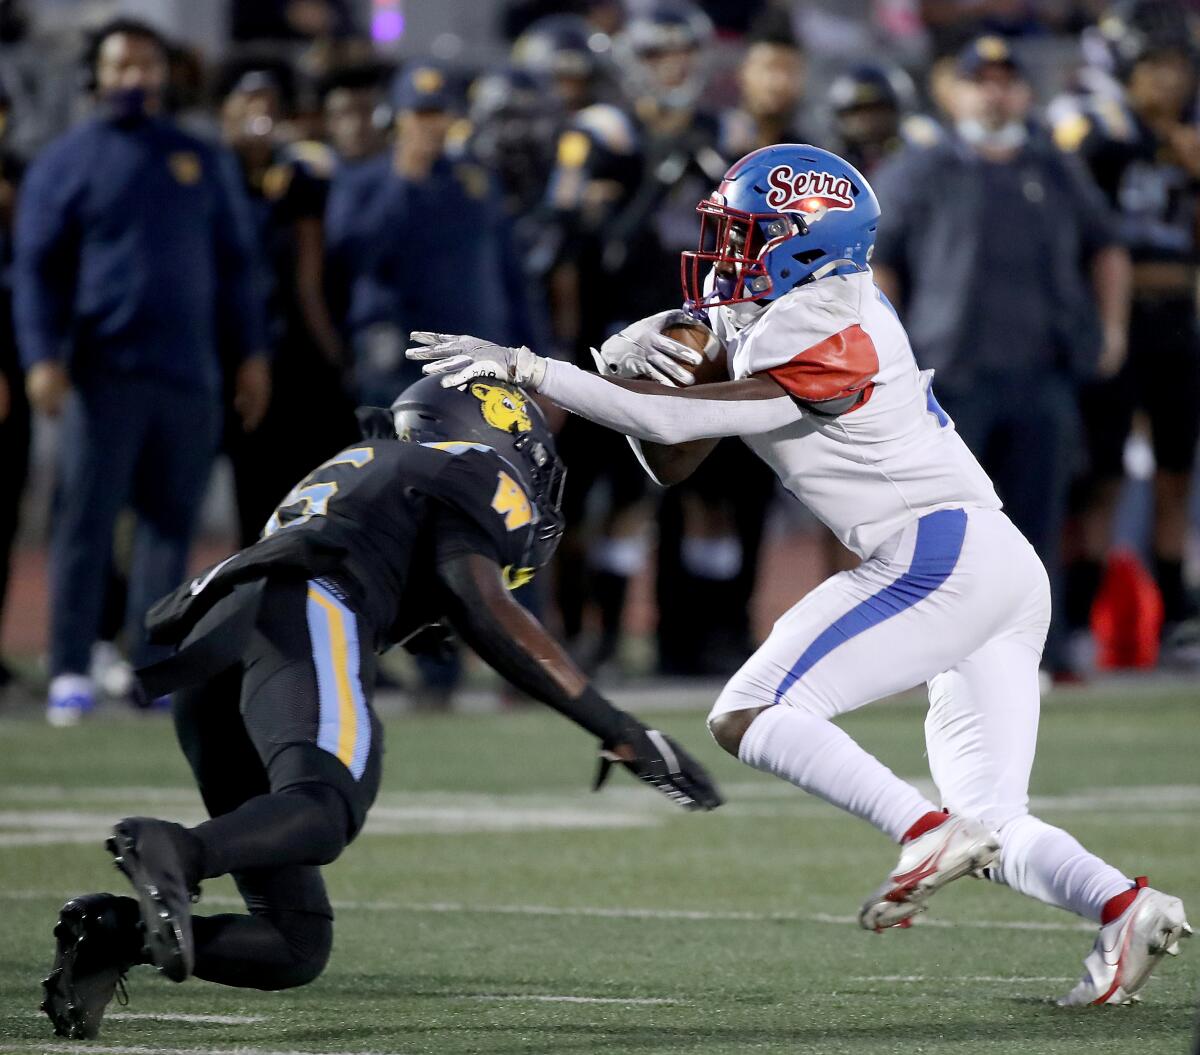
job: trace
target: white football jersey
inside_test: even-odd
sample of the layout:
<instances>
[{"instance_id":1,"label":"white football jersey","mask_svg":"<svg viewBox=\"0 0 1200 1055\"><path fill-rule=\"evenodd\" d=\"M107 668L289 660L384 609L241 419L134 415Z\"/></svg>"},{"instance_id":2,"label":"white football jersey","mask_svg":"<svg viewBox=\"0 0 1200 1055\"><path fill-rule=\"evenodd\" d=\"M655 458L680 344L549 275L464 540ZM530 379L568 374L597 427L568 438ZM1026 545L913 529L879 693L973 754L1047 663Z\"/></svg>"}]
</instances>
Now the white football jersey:
<instances>
[{"instance_id":1,"label":"white football jersey","mask_svg":"<svg viewBox=\"0 0 1200 1055\"><path fill-rule=\"evenodd\" d=\"M996 509L1002 506L990 480L931 393L932 371L919 371L903 326L868 272L823 278L790 291L739 330L730 323L733 309L710 309L710 323L727 348L733 380L766 373L804 404L848 409L837 415L806 411L791 425L744 440L773 469L786 487L860 557L868 557L880 543L917 518L938 509L970 507Z\"/></svg>"}]
</instances>

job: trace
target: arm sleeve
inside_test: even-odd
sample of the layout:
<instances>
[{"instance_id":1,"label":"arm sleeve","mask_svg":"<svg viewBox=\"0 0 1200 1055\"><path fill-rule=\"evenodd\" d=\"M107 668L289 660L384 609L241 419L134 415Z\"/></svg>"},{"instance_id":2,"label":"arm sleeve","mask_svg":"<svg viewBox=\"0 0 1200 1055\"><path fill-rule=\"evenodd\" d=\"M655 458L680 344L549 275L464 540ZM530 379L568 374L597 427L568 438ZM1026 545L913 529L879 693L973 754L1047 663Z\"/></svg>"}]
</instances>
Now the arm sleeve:
<instances>
[{"instance_id":1,"label":"arm sleeve","mask_svg":"<svg viewBox=\"0 0 1200 1055\"><path fill-rule=\"evenodd\" d=\"M80 237L70 180L57 162L60 154L54 151L32 166L18 196L16 215L13 273L14 320L21 359L26 369L40 362L64 359L67 355L78 266Z\"/></svg>"},{"instance_id":2,"label":"arm sleeve","mask_svg":"<svg viewBox=\"0 0 1200 1055\"><path fill-rule=\"evenodd\" d=\"M539 391L562 407L582 417L635 438L670 445L699 439L763 434L795 422L802 413L793 398L773 387L766 392L756 387L751 391L744 380L687 389L668 389L653 383L608 380L567 363L549 360Z\"/></svg>"}]
</instances>

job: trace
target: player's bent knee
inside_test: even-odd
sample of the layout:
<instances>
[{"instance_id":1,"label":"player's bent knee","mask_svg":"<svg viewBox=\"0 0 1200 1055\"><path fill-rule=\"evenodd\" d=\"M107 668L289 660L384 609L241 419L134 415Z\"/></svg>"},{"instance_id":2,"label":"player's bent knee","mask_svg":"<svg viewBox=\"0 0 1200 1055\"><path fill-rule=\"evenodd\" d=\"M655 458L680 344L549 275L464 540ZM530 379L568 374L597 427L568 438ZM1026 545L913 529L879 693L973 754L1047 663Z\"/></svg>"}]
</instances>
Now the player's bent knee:
<instances>
[{"instance_id":1,"label":"player's bent knee","mask_svg":"<svg viewBox=\"0 0 1200 1055\"><path fill-rule=\"evenodd\" d=\"M304 813L305 843L309 856L307 863L315 865L325 865L331 863L339 857L352 837L352 824L347 804L343 795L339 790L322 783L310 782L298 784L283 789L281 793L303 799L308 807Z\"/></svg>"},{"instance_id":2,"label":"player's bent knee","mask_svg":"<svg viewBox=\"0 0 1200 1055\"><path fill-rule=\"evenodd\" d=\"M272 915L293 956L289 964L277 964L264 971L258 988L269 991L277 991L307 985L320 976L328 962L332 949L332 919L315 914L295 912L279 912Z\"/></svg>"},{"instance_id":3,"label":"player's bent knee","mask_svg":"<svg viewBox=\"0 0 1200 1055\"><path fill-rule=\"evenodd\" d=\"M734 711L728 711L710 716L708 723L709 730L716 743L734 757L738 757L741 743L746 732L756 717L767 708L760 706Z\"/></svg>"}]
</instances>

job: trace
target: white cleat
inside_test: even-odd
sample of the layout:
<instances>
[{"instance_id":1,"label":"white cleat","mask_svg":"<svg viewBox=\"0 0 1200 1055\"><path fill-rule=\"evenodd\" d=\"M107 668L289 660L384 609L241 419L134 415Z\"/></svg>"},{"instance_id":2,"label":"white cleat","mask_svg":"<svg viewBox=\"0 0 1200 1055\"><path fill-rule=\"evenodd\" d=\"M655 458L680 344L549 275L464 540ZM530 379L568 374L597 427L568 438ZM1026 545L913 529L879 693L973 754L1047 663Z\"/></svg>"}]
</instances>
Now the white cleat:
<instances>
[{"instance_id":1,"label":"white cleat","mask_svg":"<svg viewBox=\"0 0 1200 1055\"><path fill-rule=\"evenodd\" d=\"M897 867L864 903L859 915L860 925L865 929L878 932L888 928L909 926L913 917L925 910L928 898L945 885L968 874L979 874L997 859L999 848L998 837L978 821L949 815L945 821L904 845Z\"/></svg>"},{"instance_id":2,"label":"white cleat","mask_svg":"<svg viewBox=\"0 0 1200 1055\"><path fill-rule=\"evenodd\" d=\"M1148 887L1146 877L1137 877L1136 882L1137 894L1126 910L1110 923L1102 925L1092 950L1084 960L1084 973L1078 984L1055 1003L1062 1007L1112 1004L1132 1004L1141 999L1136 995L1164 955L1178 955L1179 939L1192 935L1181 900Z\"/></svg>"}]
</instances>

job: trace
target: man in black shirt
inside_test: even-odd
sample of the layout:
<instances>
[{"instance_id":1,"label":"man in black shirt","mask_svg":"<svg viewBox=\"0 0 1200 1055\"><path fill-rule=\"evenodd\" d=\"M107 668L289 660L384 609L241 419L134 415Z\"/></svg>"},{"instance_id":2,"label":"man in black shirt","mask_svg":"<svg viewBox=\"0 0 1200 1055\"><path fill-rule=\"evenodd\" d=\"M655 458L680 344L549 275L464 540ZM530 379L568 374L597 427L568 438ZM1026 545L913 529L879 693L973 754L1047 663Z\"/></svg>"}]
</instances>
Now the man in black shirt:
<instances>
[{"instance_id":1,"label":"man in black shirt","mask_svg":"<svg viewBox=\"0 0 1200 1055\"><path fill-rule=\"evenodd\" d=\"M1054 148L1032 117L1033 92L1027 74L1005 39L987 36L974 41L958 58L959 85L954 126L942 140L930 146L906 146L871 177L884 210L872 263L879 287L900 310L921 367L937 369L938 398L991 477L1011 517L1045 562L1056 598L1061 596L1061 541L1077 426L1076 404L1080 382L1095 373L1112 374L1123 354L1128 318L1130 261L1104 200L1085 172ZM1057 599L1043 660L1051 674L1070 675L1065 626Z\"/></svg>"},{"instance_id":2,"label":"man in black shirt","mask_svg":"<svg viewBox=\"0 0 1200 1055\"><path fill-rule=\"evenodd\" d=\"M1163 642L1167 661L1194 662L1197 607L1186 587L1183 569L1189 526L1188 510L1200 428L1200 348L1196 295L1200 264L1200 134L1196 127L1200 58L1195 42L1197 19L1185 6L1162 0L1137 0L1110 11L1090 39L1102 47L1112 75L1101 80L1091 68L1089 90L1058 99L1050 109L1057 146L1084 161L1108 201L1110 220L1127 242L1133 262L1132 305L1128 331L1128 353L1114 373L1084 388L1081 401L1090 470L1081 482L1083 555L1068 570L1067 615L1075 629L1086 629L1100 583L1124 476L1124 449L1138 411L1149 423L1155 463L1151 568L1164 600Z\"/></svg>"},{"instance_id":3,"label":"man in black shirt","mask_svg":"<svg viewBox=\"0 0 1200 1055\"><path fill-rule=\"evenodd\" d=\"M193 975L223 984L272 990L304 985L318 976L330 956L333 916L318 867L333 861L360 830L381 782L382 728L371 707L375 652L398 642L418 649L439 642L443 617L497 672L596 736L603 747L598 787L615 761L686 809L715 809L721 799L702 768L673 741L604 701L537 621L508 595L550 559L561 534L562 467L541 413L519 388L481 380L450 390L431 377L412 385L388 411L360 412L365 438L322 464L285 497L259 542L183 584L154 607L147 619L152 640L179 645L173 657L138 672L149 693L173 691L177 732L212 819L191 829L152 818L128 818L117 823L107 846L135 889L137 900L96 893L67 901L55 930L59 949L42 1004L60 1036L95 1037L106 1005L129 966L150 961L176 982ZM232 873L251 914L192 917L189 903L202 880Z\"/></svg>"}]
</instances>

